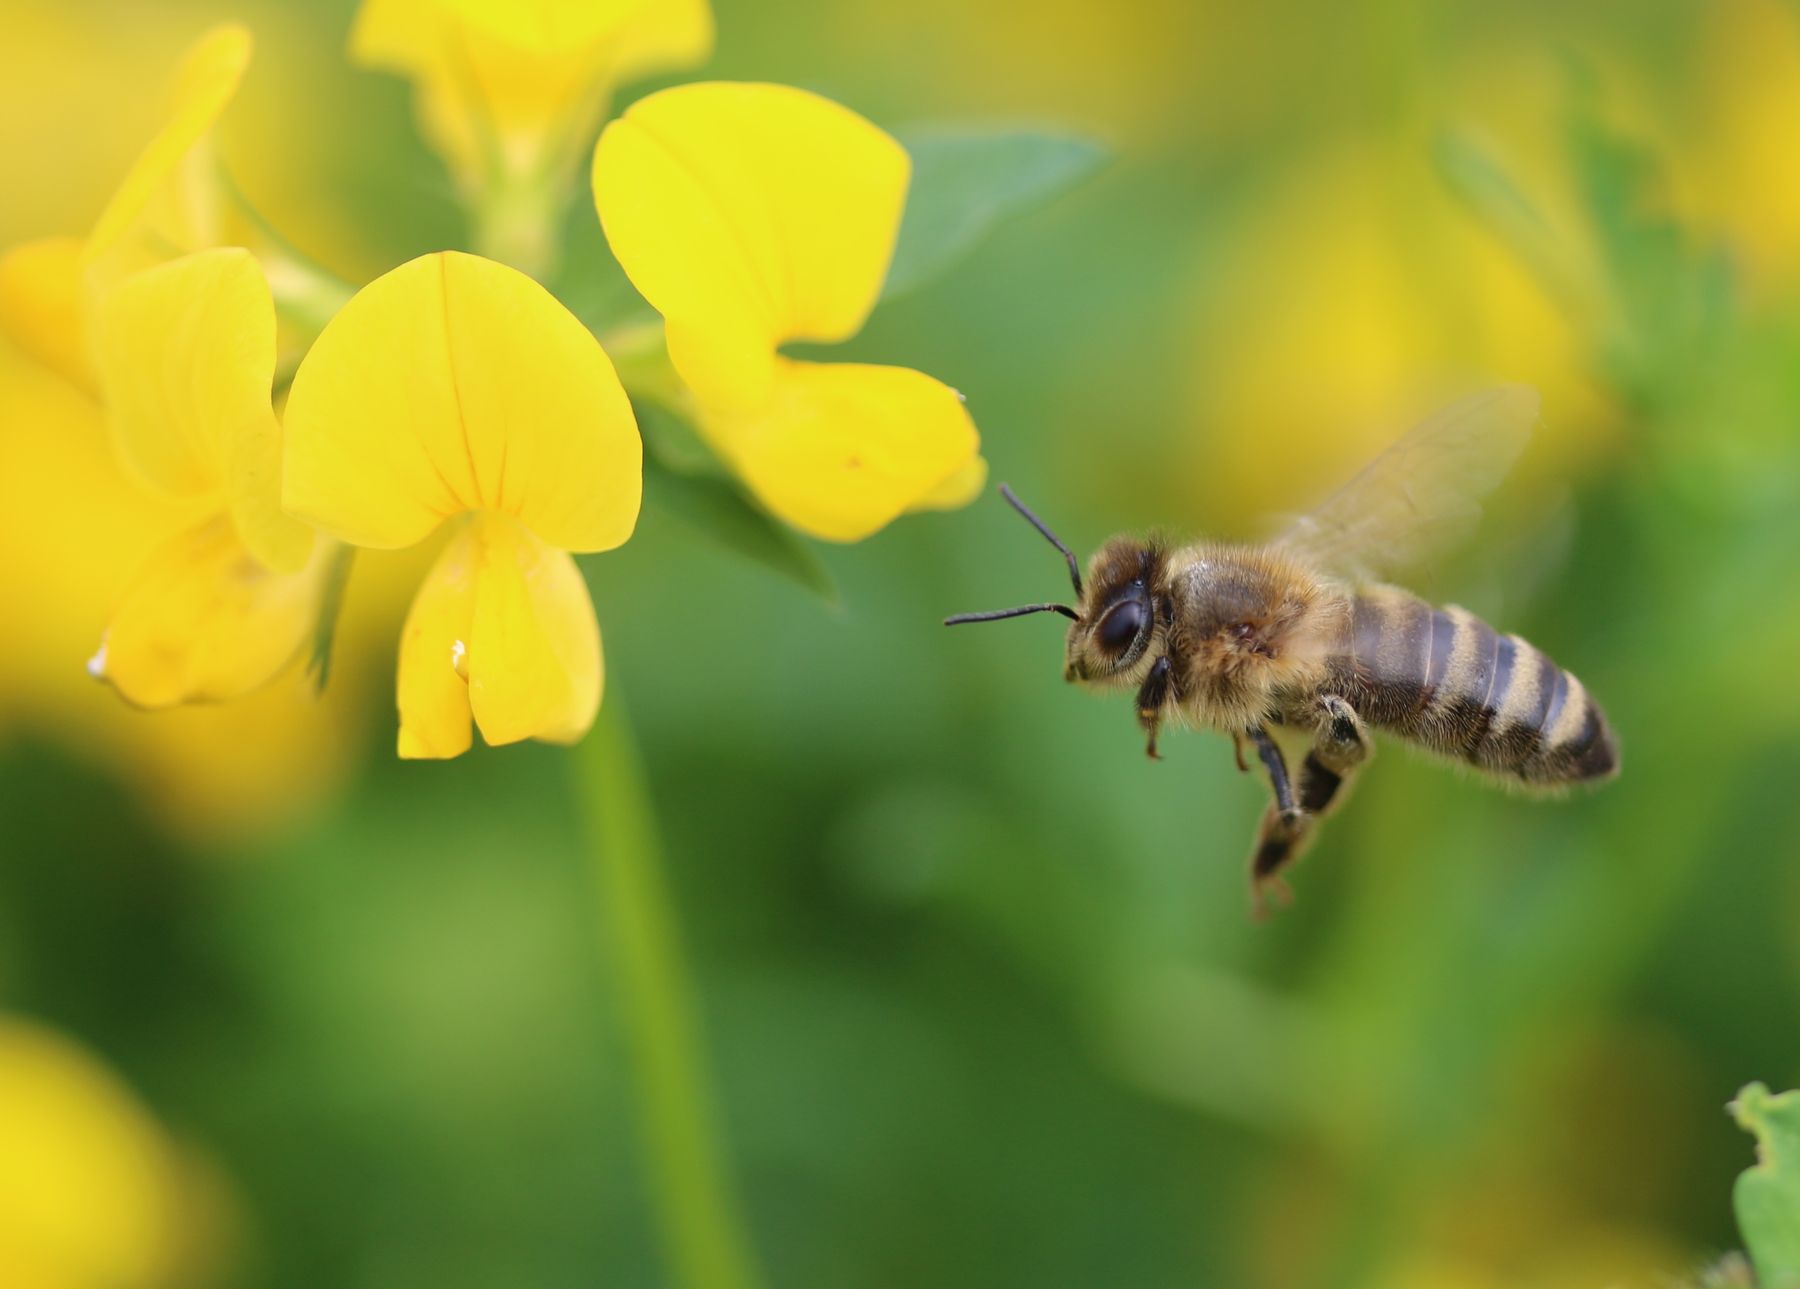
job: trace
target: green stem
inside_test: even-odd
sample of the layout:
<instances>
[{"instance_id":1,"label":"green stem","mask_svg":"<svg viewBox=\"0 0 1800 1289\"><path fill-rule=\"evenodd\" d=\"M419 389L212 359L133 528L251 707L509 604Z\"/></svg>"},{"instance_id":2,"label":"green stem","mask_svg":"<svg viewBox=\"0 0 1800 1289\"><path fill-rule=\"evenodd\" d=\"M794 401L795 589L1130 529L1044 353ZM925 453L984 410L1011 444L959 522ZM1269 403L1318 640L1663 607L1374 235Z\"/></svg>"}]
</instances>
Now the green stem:
<instances>
[{"instance_id":1,"label":"green stem","mask_svg":"<svg viewBox=\"0 0 1800 1289\"><path fill-rule=\"evenodd\" d=\"M566 184L540 175L516 175L497 169L486 185L469 203L472 245L478 254L505 264L542 281L555 269L559 251L560 224L568 193Z\"/></svg>"},{"instance_id":2,"label":"green stem","mask_svg":"<svg viewBox=\"0 0 1800 1289\"><path fill-rule=\"evenodd\" d=\"M661 845L641 761L618 693L612 692L603 705L595 729L574 752L575 787L585 819L603 929L612 957L621 1018L635 1069L637 1120L650 1171L653 1204L679 1283L694 1289L754 1289L761 1282L728 1176L707 1078L697 1007L665 876Z\"/></svg>"},{"instance_id":3,"label":"green stem","mask_svg":"<svg viewBox=\"0 0 1800 1289\"><path fill-rule=\"evenodd\" d=\"M354 287L331 274L287 239L248 198L227 169L221 165L215 172L226 201L252 230L251 245L267 276L278 313L312 336L316 336L354 294Z\"/></svg>"}]
</instances>

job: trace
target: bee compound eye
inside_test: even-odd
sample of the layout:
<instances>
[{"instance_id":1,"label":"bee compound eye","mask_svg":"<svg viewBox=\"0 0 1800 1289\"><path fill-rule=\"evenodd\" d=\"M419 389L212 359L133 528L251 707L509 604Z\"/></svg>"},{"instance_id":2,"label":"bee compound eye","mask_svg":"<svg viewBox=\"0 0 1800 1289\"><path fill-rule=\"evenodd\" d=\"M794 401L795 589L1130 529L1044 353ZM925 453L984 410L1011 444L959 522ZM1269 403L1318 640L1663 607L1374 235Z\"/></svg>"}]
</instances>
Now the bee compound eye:
<instances>
[{"instance_id":1,"label":"bee compound eye","mask_svg":"<svg viewBox=\"0 0 1800 1289\"><path fill-rule=\"evenodd\" d=\"M1121 602L1109 611L1102 620L1099 627L1099 639L1102 647L1115 653L1124 650L1137 638L1146 620L1147 610L1142 601L1133 599Z\"/></svg>"}]
</instances>

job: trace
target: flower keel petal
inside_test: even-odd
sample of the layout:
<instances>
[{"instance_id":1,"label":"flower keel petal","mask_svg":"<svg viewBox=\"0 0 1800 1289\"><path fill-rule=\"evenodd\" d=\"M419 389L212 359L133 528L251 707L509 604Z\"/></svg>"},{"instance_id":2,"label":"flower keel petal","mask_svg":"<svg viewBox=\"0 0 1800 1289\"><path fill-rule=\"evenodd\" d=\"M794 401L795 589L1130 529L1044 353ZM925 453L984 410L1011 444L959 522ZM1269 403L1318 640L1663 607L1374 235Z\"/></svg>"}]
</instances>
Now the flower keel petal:
<instances>
[{"instance_id":1,"label":"flower keel petal","mask_svg":"<svg viewBox=\"0 0 1800 1289\"><path fill-rule=\"evenodd\" d=\"M481 514L475 521L482 550L468 658L469 700L485 740L494 746L529 738L565 743L578 741L591 726L600 702L603 676L599 633L587 587L572 557L535 539L528 531L501 517Z\"/></svg>"},{"instance_id":2,"label":"flower keel petal","mask_svg":"<svg viewBox=\"0 0 1800 1289\"><path fill-rule=\"evenodd\" d=\"M313 634L328 562L324 548L299 573L272 573L246 550L228 517L221 514L172 539L154 554L134 578L109 622L101 650L89 666L95 675L111 683L127 701L146 708L237 698L262 686L288 666Z\"/></svg>"},{"instance_id":3,"label":"flower keel petal","mask_svg":"<svg viewBox=\"0 0 1800 1289\"><path fill-rule=\"evenodd\" d=\"M398 659L397 699L400 719L397 754L406 759L438 759L458 756L471 746L471 716L466 660L474 609L475 582L481 553L471 524L454 533L415 596L403 628Z\"/></svg>"}]
</instances>

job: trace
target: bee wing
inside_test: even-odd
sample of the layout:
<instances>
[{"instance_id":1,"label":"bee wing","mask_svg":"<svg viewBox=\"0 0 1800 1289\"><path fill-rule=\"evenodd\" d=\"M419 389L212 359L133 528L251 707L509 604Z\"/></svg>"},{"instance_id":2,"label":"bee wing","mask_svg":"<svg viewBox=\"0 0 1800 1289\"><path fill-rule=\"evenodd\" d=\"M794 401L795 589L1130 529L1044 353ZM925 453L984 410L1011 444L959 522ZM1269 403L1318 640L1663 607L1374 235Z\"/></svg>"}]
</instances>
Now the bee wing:
<instances>
[{"instance_id":1,"label":"bee wing","mask_svg":"<svg viewBox=\"0 0 1800 1289\"><path fill-rule=\"evenodd\" d=\"M1522 385L1503 385L1471 395L1445 408L1411 430L1311 512L1292 521L1276 541L1305 560L1364 581L1412 566L1454 543L1472 529L1480 513L1479 500L1497 484L1516 460L1539 416L1540 400L1536 390Z\"/></svg>"}]
</instances>

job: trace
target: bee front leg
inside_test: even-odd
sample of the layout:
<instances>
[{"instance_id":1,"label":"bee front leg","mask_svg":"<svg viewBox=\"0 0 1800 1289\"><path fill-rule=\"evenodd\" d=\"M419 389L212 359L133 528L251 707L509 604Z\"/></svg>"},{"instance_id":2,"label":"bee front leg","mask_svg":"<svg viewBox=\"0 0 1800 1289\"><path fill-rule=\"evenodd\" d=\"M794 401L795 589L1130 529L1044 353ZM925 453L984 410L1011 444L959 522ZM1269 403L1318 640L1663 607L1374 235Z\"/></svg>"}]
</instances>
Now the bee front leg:
<instances>
[{"instance_id":1,"label":"bee front leg","mask_svg":"<svg viewBox=\"0 0 1800 1289\"><path fill-rule=\"evenodd\" d=\"M1147 737L1146 754L1152 759L1160 759L1157 745L1163 709L1169 697L1171 665L1166 654L1157 659L1138 691L1136 702L1137 718Z\"/></svg>"}]
</instances>

